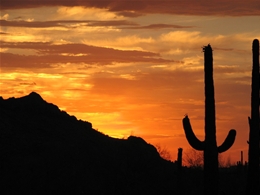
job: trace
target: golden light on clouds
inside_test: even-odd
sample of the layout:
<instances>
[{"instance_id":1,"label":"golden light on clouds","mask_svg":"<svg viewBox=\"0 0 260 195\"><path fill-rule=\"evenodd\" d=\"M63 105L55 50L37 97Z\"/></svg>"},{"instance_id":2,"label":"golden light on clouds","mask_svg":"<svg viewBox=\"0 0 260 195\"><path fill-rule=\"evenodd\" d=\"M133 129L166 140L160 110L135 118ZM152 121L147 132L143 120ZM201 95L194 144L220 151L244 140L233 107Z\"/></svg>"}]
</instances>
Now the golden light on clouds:
<instances>
[{"instance_id":1,"label":"golden light on clouds","mask_svg":"<svg viewBox=\"0 0 260 195\"><path fill-rule=\"evenodd\" d=\"M204 134L204 82L202 45L212 44L214 54L214 69L217 122L217 136L219 143L223 141L227 131L232 128L237 129L237 138L233 147L226 153L234 162L238 160L241 150L247 151L248 128L247 117L250 113L251 44L253 39L260 38L260 28L258 24L260 19L260 12L256 7L260 4L253 0L246 2L240 1L235 5L227 1L224 7L217 3L211 8L211 12L198 1L190 3L186 8L176 2L173 7L172 1L153 2L143 1L143 6L133 4L128 1L74 1L61 3L53 1L18 1L15 5L8 1L1 2L0 29L0 95L6 98L26 95L35 90L47 101L55 104L64 110L80 119L86 120L92 123L94 128L111 136L122 138L131 135L141 136L148 142L165 146L169 149L175 161L178 147L189 148L182 126L182 119L185 114L189 113L196 135L203 140Z\"/></svg>"},{"instance_id":2,"label":"golden light on clouds","mask_svg":"<svg viewBox=\"0 0 260 195\"><path fill-rule=\"evenodd\" d=\"M110 19L117 20L124 19L124 17L123 16L119 16L112 12L108 12L110 11L107 9L103 9L91 7L91 8L81 6L77 6L69 7L62 6L57 8L57 18L54 19L67 19L84 20L88 19L89 20L112 20Z\"/></svg>"}]
</instances>

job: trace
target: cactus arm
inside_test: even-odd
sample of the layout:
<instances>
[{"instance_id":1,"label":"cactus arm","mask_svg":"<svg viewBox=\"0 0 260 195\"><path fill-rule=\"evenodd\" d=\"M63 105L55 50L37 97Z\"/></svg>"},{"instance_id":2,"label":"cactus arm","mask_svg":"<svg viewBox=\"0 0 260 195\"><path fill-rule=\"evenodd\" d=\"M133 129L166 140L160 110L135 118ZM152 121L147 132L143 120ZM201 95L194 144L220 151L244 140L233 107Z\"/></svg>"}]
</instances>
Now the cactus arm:
<instances>
[{"instance_id":1,"label":"cactus arm","mask_svg":"<svg viewBox=\"0 0 260 195\"><path fill-rule=\"evenodd\" d=\"M233 144L235 140L236 134L236 130L232 129L231 129L228 134L228 135L222 144L222 146L221 144L218 148L218 152L221 153L227 151Z\"/></svg>"},{"instance_id":2,"label":"cactus arm","mask_svg":"<svg viewBox=\"0 0 260 195\"><path fill-rule=\"evenodd\" d=\"M200 141L195 135L192 129L188 116L187 115L183 118L182 123L183 121L183 126L185 133L187 139L189 143L194 149L199 150L204 150L204 141Z\"/></svg>"}]
</instances>

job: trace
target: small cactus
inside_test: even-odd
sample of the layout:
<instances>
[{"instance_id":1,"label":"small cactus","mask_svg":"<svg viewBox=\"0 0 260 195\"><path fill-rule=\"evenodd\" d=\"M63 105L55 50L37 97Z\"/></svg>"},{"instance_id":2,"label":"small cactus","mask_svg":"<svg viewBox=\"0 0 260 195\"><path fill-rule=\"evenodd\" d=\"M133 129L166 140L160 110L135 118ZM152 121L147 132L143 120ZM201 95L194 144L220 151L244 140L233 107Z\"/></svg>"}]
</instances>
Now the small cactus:
<instances>
[{"instance_id":1,"label":"small cactus","mask_svg":"<svg viewBox=\"0 0 260 195\"><path fill-rule=\"evenodd\" d=\"M178 170L181 171L182 167L182 155L183 149L182 148L178 148L178 152L177 161Z\"/></svg>"},{"instance_id":2,"label":"small cactus","mask_svg":"<svg viewBox=\"0 0 260 195\"><path fill-rule=\"evenodd\" d=\"M234 129L230 130L228 135L223 144L217 147L216 138L215 110L214 88L213 73L213 58L212 49L210 45L203 47L204 57L204 72L205 94L205 140L201 141L196 137L192 129L188 116L186 115L183 120L183 125L186 137L190 145L195 149L204 151L204 195L218 195L218 153L221 153L229 149L233 144L235 140L236 132Z\"/></svg>"},{"instance_id":3,"label":"small cactus","mask_svg":"<svg viewBox=\"0 0 260 195\"><path fill-rule=\"evenodd\" d=\"M241 160L240 160L242 165L244 165L243 158L243 151L241 151Z\"/></svg>"}]
</instances>

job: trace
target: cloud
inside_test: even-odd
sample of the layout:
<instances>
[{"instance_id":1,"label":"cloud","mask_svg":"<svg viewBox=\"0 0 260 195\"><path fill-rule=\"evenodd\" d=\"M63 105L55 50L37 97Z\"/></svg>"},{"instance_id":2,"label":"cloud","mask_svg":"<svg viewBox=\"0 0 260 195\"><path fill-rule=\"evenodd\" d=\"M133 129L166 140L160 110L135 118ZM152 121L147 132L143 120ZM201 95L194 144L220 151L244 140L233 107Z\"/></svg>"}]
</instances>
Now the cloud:
<instances>
[{"instance_id":1,"label":"cloud","mask_svg":"<svg viewBox=\"0 0 260 195\"><path fill-rule=\"evenodd\" d=\"M85 26L129 26L134 26L138 25L136 23L124 20L114 20L108 21L80 20L67 20L47 21L32 21L16 20L10 21L4 20L0 20L1 24L1 26L16 27L38 28L58 27L71 28L73 28Z\"/></svg>"},{"instance_id":2,"label":"cloud","mask_svg":"<svg viewBox=\"0 0 260 195\"><path fill-rule=\"evenodd\" d=\"M37 28L43 28L58 27L71 28L75 28L85 26L94 27L99 26L103 27L110 26L117 27L123 29L163 29L168 28L166 29L176 28L180 29L181 28L194 28L194 26L175 25L173 24L152 24L144 26L142 26L134 22L129 21L125 20L110 20L106 21L90 20L66 20L44 21L34 21L14 20L10 21L6 20L0 20L1 26L12 27L16 27Z\"/></svg>"},{"instance_id":3,"label":"cloud","mask_svg":"<svg viewBox=\"0 0 260 195\"><path fill-rule=\"evenodd\" d=\"M8 35L9 33L4 32L0 32L1 35Z\"/></svg>"},{"instance_id":4,"label":"cloud","mask_svg":"<svg viewBox=\"0 0 260 195\"><path fill-rule=\"evenodd\" d=\"M99 37L99 39L89 39L85 38L83 41L83 43L92 45L101 46L110 47L122 50L135 50L148 51L152 51L155 44L158 48L157 40L153 37L149 36L150 37L143 37L133 34L134 35L129 35L123 36L125 35L119 36L109 36L109 40L108 38L104 39L103 37ZM147 47L144 47L144 45L147 45Z\"/></svg>"},{"instance_id":5,"label":"cloud","mask_svg":"<svg viewBox=\"0 0 260 195\"><path fill-rule=\"evenodd\" d=\"M155 35L148 33L147 35L139 34L125 35L121 33L122 35L109 36L104 38L102 37L88 39L87 37L82 40L85 44L115 48L123 50L135 49L143 51L151 51L155 53L159 53L165 59L174 59L175 61L184 62L170 67L167 66L168 69L176 69L181 68L192 69L203 68L203 63L202 46L209 43L212 45L214 52L214 61L215 67L220 66L238 66L238 70L243 68L251 59L251 42L254 38L259 36L259 33L255 32L249 33L225 34L220 34L204 33L199 31L177 30L168 32L156 33ZM154 68L163 68L164 64L154 64ZM241 56L245 56L242 59Z\"/></svg>"},{"instance_id":6,"label":"cloud","mask_svg":"<svg viewBox=\"0 0 260 195\"><path fill-rule=\"evenodd\" d=\"M57 14L59 15L54 17L57 18L66 18L70 19L72 18L80 20L85 19L94 20L92 19L105 20L119 20L125 18L122 16L120 16L110 11L106 8L102 7L83 6L82 7L80 3L78 5L74 6L59 6L57 9Z\"/></svg>"},{"instance_id":7,"label":"cloud","mask_svg":"<svg viewBox=\"0 0 260 195\"><path fill-rule=\"evenodd\" d=\"M110 48L98 47L82 44L62 44L56 45L49 42L45 43L39 42L25 42L15 43L5 42L1 42L1 47L11 49L31 49L36 51L39 55L22 55L5 52L6 53L0 53L1 57L1 67L33 67L49 67L53 64L62 63L66 64L69 63L77 63L94 64L105 65L112 64L116 62L123 63L127 63L129 62L133 63L137 62L158 63L169 63L174 60L168 60L161 58L158 53L132 50L127 50L123 51Z\"/></svg>"},{"instance_id":8,"label":"cloud","mask_svg":"<svg viewBox=\"0 0 260 195\"><path fill-rule=\"evenodd\" d=\"M29 0L17 1L8 1L6 0L1 2L0 10L9 9L31 8L47 6L65 6L69 7L82 6L91 8L95 8L106 9L109 11L117 13L119 15L123 15L129 17L137 16L144 14L152 14L156 13L189 15L214 15L235 16L256 15L260 15L260 2L257 0L239 0L234 3L234 1L224 0L216 0L208 1L200 0L196 1L190 0L181 1L173 0L163 0L159 1L151 0L140 0L136 1L128 0L121 1L115 0L92 0L84 1L76 0L72 1L54 0L45 0L33 1Z\"/></svg>"},{"instance_id":9,"label":"cloud","mask_svg":"<svg viewBox=\"0 0 260 195\"><path fill-rule=\"evenodd\" d=\"M9 14L5 14L2 16L0 16L0 20L7 20L9 16ZM2 24L1 23L1 25L2 25Z\"/></svg>"},{"instance_id":10,"label":"cloud","mask_svg":"<svg viewBox=\"0 0 260 195\"><path fill-rule=\"evenodd\" d=\"M163 29L168 28L166 29L176 28L180 29L181 28L194 28L194 26L187 26L181 25L165 24L149 24L151 25L142 26L126 27L122 27L125 29Z\"/></svg>"}]
</instances>

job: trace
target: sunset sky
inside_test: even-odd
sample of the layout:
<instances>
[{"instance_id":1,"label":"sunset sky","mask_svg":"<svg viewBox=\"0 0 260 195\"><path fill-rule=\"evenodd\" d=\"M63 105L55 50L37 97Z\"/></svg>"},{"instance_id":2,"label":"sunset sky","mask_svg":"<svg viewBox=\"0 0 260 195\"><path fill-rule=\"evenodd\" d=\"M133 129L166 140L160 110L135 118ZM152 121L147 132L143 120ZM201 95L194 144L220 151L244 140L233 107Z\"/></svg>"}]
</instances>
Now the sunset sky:
<instances>
[{"instance_id":1,"label":"sunset sky","mask_svg":"<svg viewBox=\"0 0 260 195\"><path fill-rule=\"evenodd\" d=\"M110 136L120 138L126 138L130 135L140 136L152 144L159 144L171 151L172 161L177 158L177 148L182 147L186 152L190 147L183 132L182 119L185 114L189 115L195 133L200 139L204 139L204 87L203 56L202 47L210 43L213 49L215 91L217 126L217 140L219 146L232 128L237 130L237 135L235 143L230 150L224 153L225 158L230 157L233 162L240 160L240 150L244 151L244 159L247 159L247 144L249 128L247 118L250 114L250 106L252 55L252 42L255 38L260 39L260 0L213 0L209 1L199 0L137 0L1 0L0 7L0 95L5 98L26 96L32 91L39 93L46 101L54 103L61 109L78 118L91 122L94 128Z\"/></svg>"}]
</instances>

